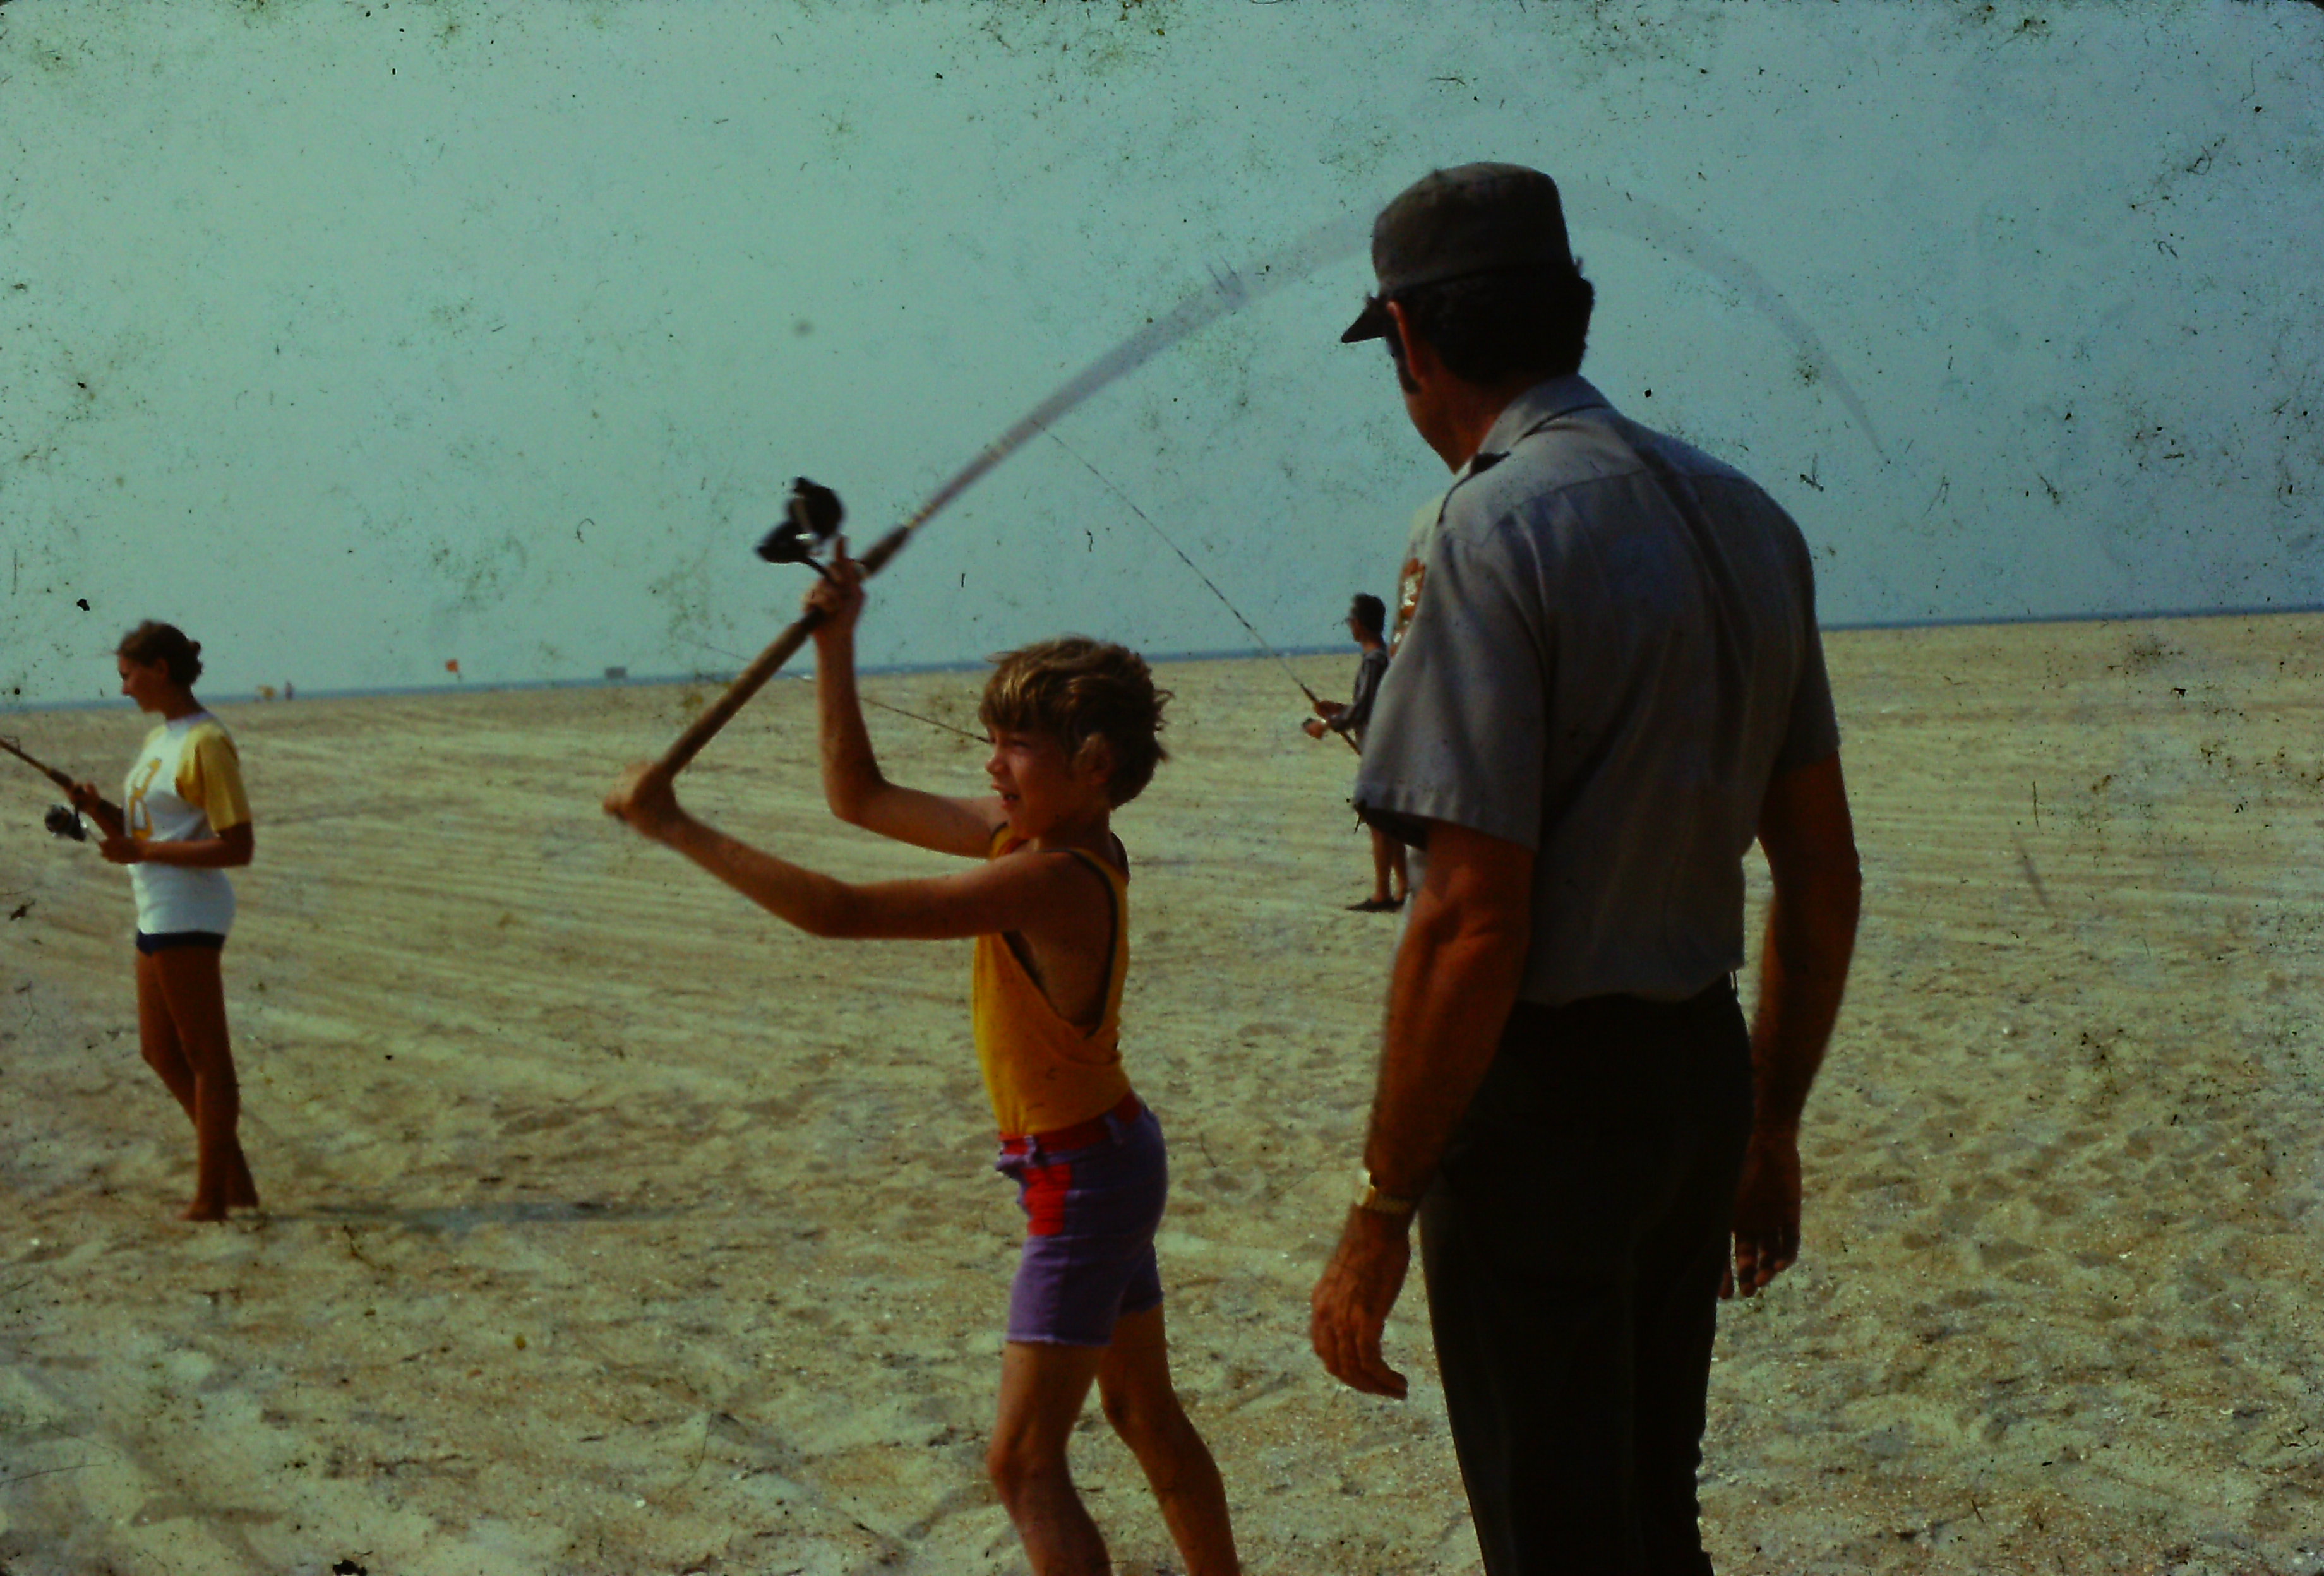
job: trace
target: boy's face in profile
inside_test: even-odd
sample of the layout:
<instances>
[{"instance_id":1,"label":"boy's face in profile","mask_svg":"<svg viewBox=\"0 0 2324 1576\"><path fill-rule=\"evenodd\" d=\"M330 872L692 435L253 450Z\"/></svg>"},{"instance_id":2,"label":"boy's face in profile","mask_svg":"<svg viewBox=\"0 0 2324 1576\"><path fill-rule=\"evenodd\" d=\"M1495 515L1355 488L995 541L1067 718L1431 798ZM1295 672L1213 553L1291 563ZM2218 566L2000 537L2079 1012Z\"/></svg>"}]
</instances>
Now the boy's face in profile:
<instances>
[{"instance_id":1,"label":"boy's face in profile","mask_svg":"<svg viewBox=\"0 0 2324 1576\"><path fill-rule=\"evenodd\" d=\"M1035 839L1061 825L1110 815L1111 805L1106 791L1112 767L1112 751L1102 737L1088 739L1077 756L1068 754L1064 740L1055 733L1028 729L991 728L991 751L984 768L1004 805L1012 835Z\"/></svg>"}]
</instances>

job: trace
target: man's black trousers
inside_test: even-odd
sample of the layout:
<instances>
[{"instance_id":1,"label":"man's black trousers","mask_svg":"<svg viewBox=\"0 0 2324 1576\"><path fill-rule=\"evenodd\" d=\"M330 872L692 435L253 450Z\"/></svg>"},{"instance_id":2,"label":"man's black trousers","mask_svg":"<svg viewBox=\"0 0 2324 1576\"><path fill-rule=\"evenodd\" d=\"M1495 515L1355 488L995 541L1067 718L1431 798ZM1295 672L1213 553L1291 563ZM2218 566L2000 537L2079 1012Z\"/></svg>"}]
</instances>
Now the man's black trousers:
<instances>
[{"instance_id":1,"label":"man's black trousers","mask_svg":"<svg viewBox=\"0 0 2324 1576\"><path fill-rule=\"evenodd\" d=\"M1724 978L1694 1000L1674 1005L1612 995L1552 1009L1519 1003L1490 1068L1454 1137L1421 1212L1423 1259L1434 1340L1463 1477L1489 1576L1707 1576L1712 1566L1700 1546L1696 1483L1720 1284L1752 1111L1748 1039L1731 982Z\"/></svg>"}]
</instances>

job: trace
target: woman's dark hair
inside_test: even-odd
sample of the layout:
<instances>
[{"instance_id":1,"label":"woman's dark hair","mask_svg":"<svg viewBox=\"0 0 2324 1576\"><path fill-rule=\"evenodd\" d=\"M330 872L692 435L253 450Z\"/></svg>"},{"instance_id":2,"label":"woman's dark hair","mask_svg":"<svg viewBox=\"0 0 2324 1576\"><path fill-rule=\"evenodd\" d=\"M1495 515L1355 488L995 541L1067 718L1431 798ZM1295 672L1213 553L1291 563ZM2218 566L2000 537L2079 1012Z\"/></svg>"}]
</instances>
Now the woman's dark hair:
<instances>
[{"instance_id":1,"label":"woman's dark hair","mask_svg":"<svg viewBox=\"0 0 2324 1576\"><path fill-rule=\"evenodd\" d=\"M203 672L199 642L189 641L181 631L171 624L147 619L124 637L116 649L116 655L141 664L165 663L171 681L182 687L190 687Z\"/></svg>"},{"instance_id":2,"label":"woman's dark hair","mask_svg":"<svg viewBox=\"0 0 2324 1576\"><path fill-rule=\"evenodd\" d=\"M1370 593L1357 593L1351 600L1350 614L1360 627L1374 636L1381 634L1385 627L1386 609L1382 600Z\"/></svg>"},{"instance_id":3,"label":"woman's dark hair","mask_svg":"<svg viewBox=\"0 0 2324 1576\"><path fill-rule=\"evenodd\" d=\"M1545 378L1578 373L1584 355L1595 288L1574 270L1554 267L1496 271L1417 287L1396 295L1414 329L1425 338L1454 375L1471 383L1494 384L1520 373ZM1409 382L1402 341L1392 327L1387 340L1401 380Z\"/></svg>"}]
</instances>

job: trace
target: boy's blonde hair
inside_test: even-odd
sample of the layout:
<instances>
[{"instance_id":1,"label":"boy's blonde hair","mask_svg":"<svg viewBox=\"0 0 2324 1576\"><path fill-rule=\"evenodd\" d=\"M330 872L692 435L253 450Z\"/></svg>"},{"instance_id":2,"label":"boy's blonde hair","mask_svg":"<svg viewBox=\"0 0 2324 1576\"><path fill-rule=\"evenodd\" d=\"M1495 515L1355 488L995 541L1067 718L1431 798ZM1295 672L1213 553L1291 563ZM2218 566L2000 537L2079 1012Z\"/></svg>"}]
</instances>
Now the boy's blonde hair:
<instances>
[{"instance_id":1,"label":"boy's blonde hair","mask_svg":"<svg viewBox=\"0 0 2324 1576\"><path fill-rule=\"evenodd\" d=\"M1106 786L1109 801L1117 807L1138 796L1167 753L1158 737L1170 692L1157 689L1146 661L1124 646L1069 635L998 654L980 703L979 716L985 727L1045 733L1059 738L1071 757L1093 736L1104 738L1111 747L1115 767Z\"/></svg>"}]
</instances>

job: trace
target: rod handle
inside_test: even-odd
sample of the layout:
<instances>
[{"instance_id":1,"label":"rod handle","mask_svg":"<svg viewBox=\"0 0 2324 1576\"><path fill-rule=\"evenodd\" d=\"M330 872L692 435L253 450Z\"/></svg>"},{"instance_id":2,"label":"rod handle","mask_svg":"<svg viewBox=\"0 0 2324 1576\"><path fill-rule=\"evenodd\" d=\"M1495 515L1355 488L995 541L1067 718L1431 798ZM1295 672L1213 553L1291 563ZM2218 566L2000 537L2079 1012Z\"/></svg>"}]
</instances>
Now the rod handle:
<instances>
[{"instance_id":1,"label":"rod handle","mask_svg":"<svg viewBox=\"0 0 2324 1576\"><path fill-rule=\"evenodd\" d=\"M810 610L784 630L669 747L659 760L662 770L673 776L684 770L776 673L801 649L825 620L820 610ZM858 560L867 579L878 573L903 547L912 532L909 526L899 526L878 541Z\"/></svg>"}]
</instances>

